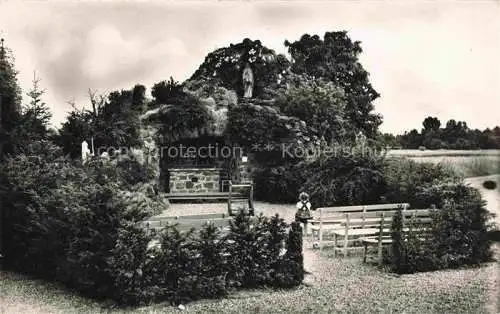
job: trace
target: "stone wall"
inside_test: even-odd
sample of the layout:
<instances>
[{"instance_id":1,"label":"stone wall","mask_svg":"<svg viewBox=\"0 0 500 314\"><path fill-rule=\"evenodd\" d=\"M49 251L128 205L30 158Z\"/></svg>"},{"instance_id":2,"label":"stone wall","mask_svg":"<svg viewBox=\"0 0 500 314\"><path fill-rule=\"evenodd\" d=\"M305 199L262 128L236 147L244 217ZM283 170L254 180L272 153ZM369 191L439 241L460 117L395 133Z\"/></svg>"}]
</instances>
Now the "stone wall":
<instances>
[{"instance_id":1,"label":"stone wall","mask_svg":"<svg viewBox=\"0 0 500 314\"><path fill-rule=\"evenodd\" d=\"M219 192L220 176L220 168L180 168L178 169L169 169L170 177L169 179L170 183L170 193L186 193L209 192Z\"/></svg>"}]
</instances>

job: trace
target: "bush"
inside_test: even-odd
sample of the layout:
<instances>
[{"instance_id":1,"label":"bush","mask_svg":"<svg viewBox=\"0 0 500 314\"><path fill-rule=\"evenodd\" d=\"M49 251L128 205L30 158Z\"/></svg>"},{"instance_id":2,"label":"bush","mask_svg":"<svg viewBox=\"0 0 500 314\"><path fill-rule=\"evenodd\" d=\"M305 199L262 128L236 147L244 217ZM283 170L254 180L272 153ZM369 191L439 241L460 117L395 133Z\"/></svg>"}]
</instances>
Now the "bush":
<instances>
[{"instance_id":1,"label":"bush","mask_svg":"<svg viewBox=\"0 0 500 314\"><path fill-rule=\"evenodd\" d=\"M419 234L409 233L406 237L402 235L402 225L400 214L393 219L392 233L393 245L391 264L394 271L400 273L409 273L459 267L465 265L476 265L490 260L492 256L491 249L491 241L488 232L490 226L488 220L491 216L487 211L479 191L460 182L436 183L422 190L416 197L420 200L422 205L436 204L439 208L432 212L432 223L428 231L428 235L424 238Z\"/></svg>"},{"instance_id":2,"label":"bush","mask_svg":"<svg viewBox=\"0 0 500 314\"><path fill-rule=\"evenodd\" d=\"M425 234L420 233L420 234L404 231L401 208L398 210L392 221L391 236L393 242L392 245L392 250L390 250L389 259L390 266L393 271L400 274L440 269L439 259L436 255L435 247L432 246L432 240L428 238L421 238Z\"/></svg>"},{"instance_id":3,"label":"bush","mask_svg":"<svg viewBox=\"0 0 500 314\"><path fill-rule=\"evenodd\" d=\"M252 222L248 216L240 214L231 225L231 233L228 238L234 243L229 249L233 252L230 265L233 265L230 277L238 285L244 287L255 287L259 285L265 285L283 288L288 288L300 285L304 277L302 246L302 230L299 223L292 223L288 236L286 234L287 224L277 215L269 219L262 216L257 217L256 221Z\"/></svg>"},{"instance_id":4,"label":"bush","mask_svg":"<svg viewBox=\"0 0 500 314\"><path fill-rule=\"evenodd\" d=\"M368 204L379 203L383 190L383 174L384 158L380 155L357 151L358 147L354 147L352 151L348 154L341 153L330 156L321 156L316 160L308 164L304 174L307 179L301 190L308 192L315 207L323 206Z\"/></svg>"},{"instance_id":5,"label":"bush","mask_svg":"<svg viewBox=\"0 0 500 314\"><path fill-rule=\"evenodd\" d=\"M410 207L417 208L420 206L429 206L431 204L423 205L421 201L416 198L416 194L424 187L436 182L449 181L456 181L460 179L459 175L448 165L441 163L437 164L431 163L421 163L405 158L392 158L387 161L383 169L383 191L379 192L386 198L387 202L394 203L410 203Z\"/></svg>"},{"instance_id":6,"label":"bush","mask_svg":"<svg viewBox=\"0 0 500 314\"><path fill-rule=\"evenodd\" d=\"M116 287L113 298L123 303L132 304L155 300L156 301L167 300L177 304L203 298L211 298L224 296L233 288L267 286L287 288L299 285L303 279L302 235L300 226L292 226L287 245L285 245L287 225L277 216L269 218L261 216L255 221L240 213L231 224L231 232L227 235L222 235L218 229L208 225L202 228L198 233L192 232L182 233L173 226L168 226L158 234L159 246L148 249L146 241L151 238L144 235L144 231L136 232L123 232L113 254L116 261L113 276ZM287 252L282 254L286 246Z\"/></svg>"},{"instance_id":7,"label":"bush","mask_svg":"<svg viewBox=\"0 0 500 314\"><path fill-rule=\"evenodd\" d=\"M310 194L314 206L350 205L379 203L385 191L385 186L382 173L385 163L383 156L372 151L362 151L360 146L354 146L343 152L336 151L332 156L320 155L313 159L293 164L292 163L280 166L258 168L254 171L253 178L255 185L255 195L256 199L274 202L296 202L300 192L304 191Z\"/></svg>"},{"instance_id":8,"label":"bush","mask_svg":"<svg viewBox=\"0 0 500 314\"><path fill-rule=\"evenodd\" d=\"M231 260L231 265L234 265L229 274L229 279L234 282L237 286L252 287L269 284L271 282L273 267L277 262L279 255L281 242L276 244L277 238L283 237L285 225L283 221L271 220L261 214L254 222L251 218L240 213L231 223L231 232L228 237L231 242L230 249L232 253ZM273 226L274 234L271 233L271 225Z\"/></svg>"},{"instance_id":9,"label":"bush","mask_svg":"<svg viewBox=\"0 0 500 314\"><path fill-rule=\"evenodd\" d=\"M63 219L66 206L72 203L67 203L54 195L54 191L60 187L60 183L82 174L63 157L60 149L47 143L35 143L26 150L38 155L28 156L23 154L6 159L0 170L0 201L2 210L3 244L4 266L12 265L26 272L39 272L43 275L53 276L58 257L67 245L67 238L65 232L69 228Z\"/></svg>"},{"instance_id":10,"label":"bush","mask_svg":"<svg viewBox=\"0 0 500 314\"><path fill-rule=\"evenodd\" d=\"M1 185L0 194L3 218L5 222L4 237L8 240L3 247L4 266L37 276L58 280L87 294L95 296L109 296L114 289L113 280L110 271L114 266L112 262L112 253L122 231L131 229L152 213L157 212L159 205L150 199L133 197L134 192L125 193L121 191L117 178L116 169L99 163L91 163L83 167L73 163L62 156L61 150L49 143L35 143L28 149L37 155L28 156L20 155L7 159L0 172Z\"/></svg>"},{"instance_id":11,"label":"bush","mask_svg":"<svg viewBox=\"0 0 500 314\"><path fill-rule=\"evenodd\" d=\"M135 304L144 303L155 299L157 295L161 292L160 286L157 284L158 280L153 270L157 267L152 252L155 248L149 249L148 245L153 238L154 234L147 230L134 225L130 225L121 229L118 233L115 245L111 250L106 261L109 266L107 271L111 280L110 284L112 288L107 292L107 296L123 304Z\"/></svg>"},{"instance_id":12,"label":"bush","mask_svg":"<svg viewBox=\"0 0 500 314\"><path fill-rule=\"evenodd\" d=\"M292 287L300 285L303 281L305 272L304 269L302 249L302 244L303 237L302 232L302 228L298 222L292 222L288 237L287 250L285 254L279 262L274 278L274 285L280 287Z\"/></svg>"},{"instance_id":13,"label":"bush","mask_svg":"<svg viewBox=\"0 0 500 314\"><path fill-rule=\"evenodd\" d=\"M483 187L490 190L494 190L497 186L496 182L491 180L486 180L488 181L484 181L482 185L483 185Z\"/></svg>"},{"instance_id":14,"label":"bush","mask_svg":"<svg viewBox=\"0 0 500 314\"><path fill-rule=\"evenodd\" d=\"M306 180L306 174L304 164L288 164L288 165L272 167L264 167L256 168L253 174L253 180L255 184L255 198L258 200L280 203L291 203L296 202L299 194Z\"/></svg>"},{"instance_id":15,"label":"bush","mask_svg":"<svg viewBox=\"0 0 500 314\"><path fill-rule=\"evenodd\" d=\"M138 184L143 183L149 182L154 179L154 171L152 166L147 166L140 163L135 156L131 155L121 155L114 161L112 163L116 168L117 173L121 184L123 184L124 188L128 189Z\"/></svg>"}]
</instances>

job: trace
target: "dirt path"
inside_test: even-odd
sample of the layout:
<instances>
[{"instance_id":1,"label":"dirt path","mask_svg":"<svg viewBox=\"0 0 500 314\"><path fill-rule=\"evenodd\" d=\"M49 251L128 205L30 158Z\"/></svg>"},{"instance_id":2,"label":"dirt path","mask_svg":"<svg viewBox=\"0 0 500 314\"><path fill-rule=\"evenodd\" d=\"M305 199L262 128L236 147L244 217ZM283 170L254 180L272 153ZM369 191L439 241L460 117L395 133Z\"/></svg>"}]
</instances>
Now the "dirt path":
<instances>
[{"instance_id":1,"label":"dirt path","mask_svg":"<svg viewBox=\"0 0 500 314\"><path fill-rule=\"evenodd\" d=\"M465 182L469 183L471 186L477 188L481 193L484 199L487 203L486 206L488 210L492 213L496 215L494 221L500 229L500 175L490 175L488 176L474 177L466 178ZM482 185L485 180L491 180L497 182L497 188L493 190L489 190L485 189Z\"/></svg>"},{"instance_id":2,"label":"dirt path","mask_svg":"<svg viewBox=\"0 0 500 314\"><path fill-rule=\"evenodd\" d=\"M326 257L321 254L318 250L312 248L312 241L304 240L303 250L304 262L304 268L307 273L303 281L305 285L314 286L318 286L332 279L324 276L325 274L330 272L325 272L327 267L329 266L329 261L332 262L331 258Z\"/></svg>"}]
</instances>

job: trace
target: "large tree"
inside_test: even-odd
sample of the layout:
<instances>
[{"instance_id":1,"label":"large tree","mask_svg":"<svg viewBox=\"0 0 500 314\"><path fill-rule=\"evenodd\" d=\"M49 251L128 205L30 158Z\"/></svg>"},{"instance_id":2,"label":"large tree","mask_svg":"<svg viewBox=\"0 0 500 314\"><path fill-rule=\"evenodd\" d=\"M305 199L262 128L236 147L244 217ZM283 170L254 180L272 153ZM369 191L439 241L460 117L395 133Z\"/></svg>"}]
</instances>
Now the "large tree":
<instances>
[{"instance_id":1,"label":"large tree","mask_svg":"<svg viewBox=\"0 0 500 314\"><path fill-rule=\"evenodd\" d=\"M92 110L80 110L74 109L63 124L57 138L57 143L63 147L65 153L69 154L74 158L79 156L82 141L85 140L88 142L93 138L96 151L101 147L118 149L124 147L134 147L140 145L140 124L139 115L142 110L144 93L140 85L136 85L132 90L124 90L111 92L108 96L95 94L95 92L89 91L89 97Z\"/></svg>"},{"instance_id":2,"label":"large tree","mask_svg":"<svg viewBox=\"0 0 500 314\"><path fill-rule=\"evenodd\" d=\"M12 53L8 48L4 47L4 42L2 38L0 45L0 159L3 157L4 153L11 153L13 148L12 142L15 138L15 134L13 134L13 129L19 123L22 96L21 98L21 89L19 86L17 79L17 72L14 65L14 59Z\"/></svg>"},{"instance_id":3,"label":"large tree","mask_svg":"<svg viewBox=\"0 0 500 314\"><path fill-rule=\"evenodd\" d=\"M425 118L423 122L423 126L424 128L421 133L425 133L429 131L439 131L441 124L440 120L436 117L432 117L428 116L430 117Z\"/></svg>"},{"instance_id":4,"label":"large tree","mask_svg":"<svg viewBox=\"0 0 500 314\"><path fill-rule=\"evenodd\" d=\"M323 39L316 35L312 36L308 34L303 35L297 42L284 41L292 58L291 70L298 74L307 74L316 78L323 78L334 83L344 89L347 103L346 110L349 119L356 129L364 133L367 137L372 138L376 137L377 130L382 121L381 116L373 113L374 107L372 103L379 95L369 81L369 75L359 61L359 55L362 51L360 42L351 40L345 31L338 32L326 32Z\"/></svg>"},{"instance_id":5,"label":"large tree","mask_svg":"<svg viewBox=\"0 0 500 314\"><path fill-rule=\"evenodd\" d=\"M91 136L92 132L91 130L92 112L85 110L79 110L75 108L70 112L66 120L63 124L59 131L59 134L56 138L56 143L62 147L65 154L69 154L71 158L77 158L81 153L81 144L83 140L88 140Z\"/></svg>"}]
</instances>

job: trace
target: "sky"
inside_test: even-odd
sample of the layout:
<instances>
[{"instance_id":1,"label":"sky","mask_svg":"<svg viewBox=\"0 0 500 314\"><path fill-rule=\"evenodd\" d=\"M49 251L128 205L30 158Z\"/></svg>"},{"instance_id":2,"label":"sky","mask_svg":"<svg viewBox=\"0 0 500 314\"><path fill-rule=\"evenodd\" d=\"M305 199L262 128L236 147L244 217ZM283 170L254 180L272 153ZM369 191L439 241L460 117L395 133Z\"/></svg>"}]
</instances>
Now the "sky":
<instances>
[{"instance_id":1,"label":"sky","mask_svg":"<svg viewBox=\"0 0 500 314\"><path fill-rule=\"evenodd\" d=\"M363 50L359 60L370 74L370 82L382 96L374 102L375 110L383 116L382 132L400 133L415 128L420 130L424 117L437 116L444 125L448 119L465 120L469 127L482 129L500 124L500 1L465 0L443 1L380 1L376 0L354 1L170 1L0 1L0 36L4 37L6 45L13 51L20 84L25 94L30 89L34 73L41 79L40 86L46 90L44 100L53 112L53 124L58 127L71 109L68 101L74 101L78 107L88 106L88 88L102 93L129 88L139 83L149 87L172 76L179 82L189 78L203 61L206 54L218 48L241 42L243 38L259 39L263 44L279 53L285 53L284 40L297 40L305 33L323 35L328 31L347 30L351 39L361 41Z\"/></svg>"}]
</instances>

